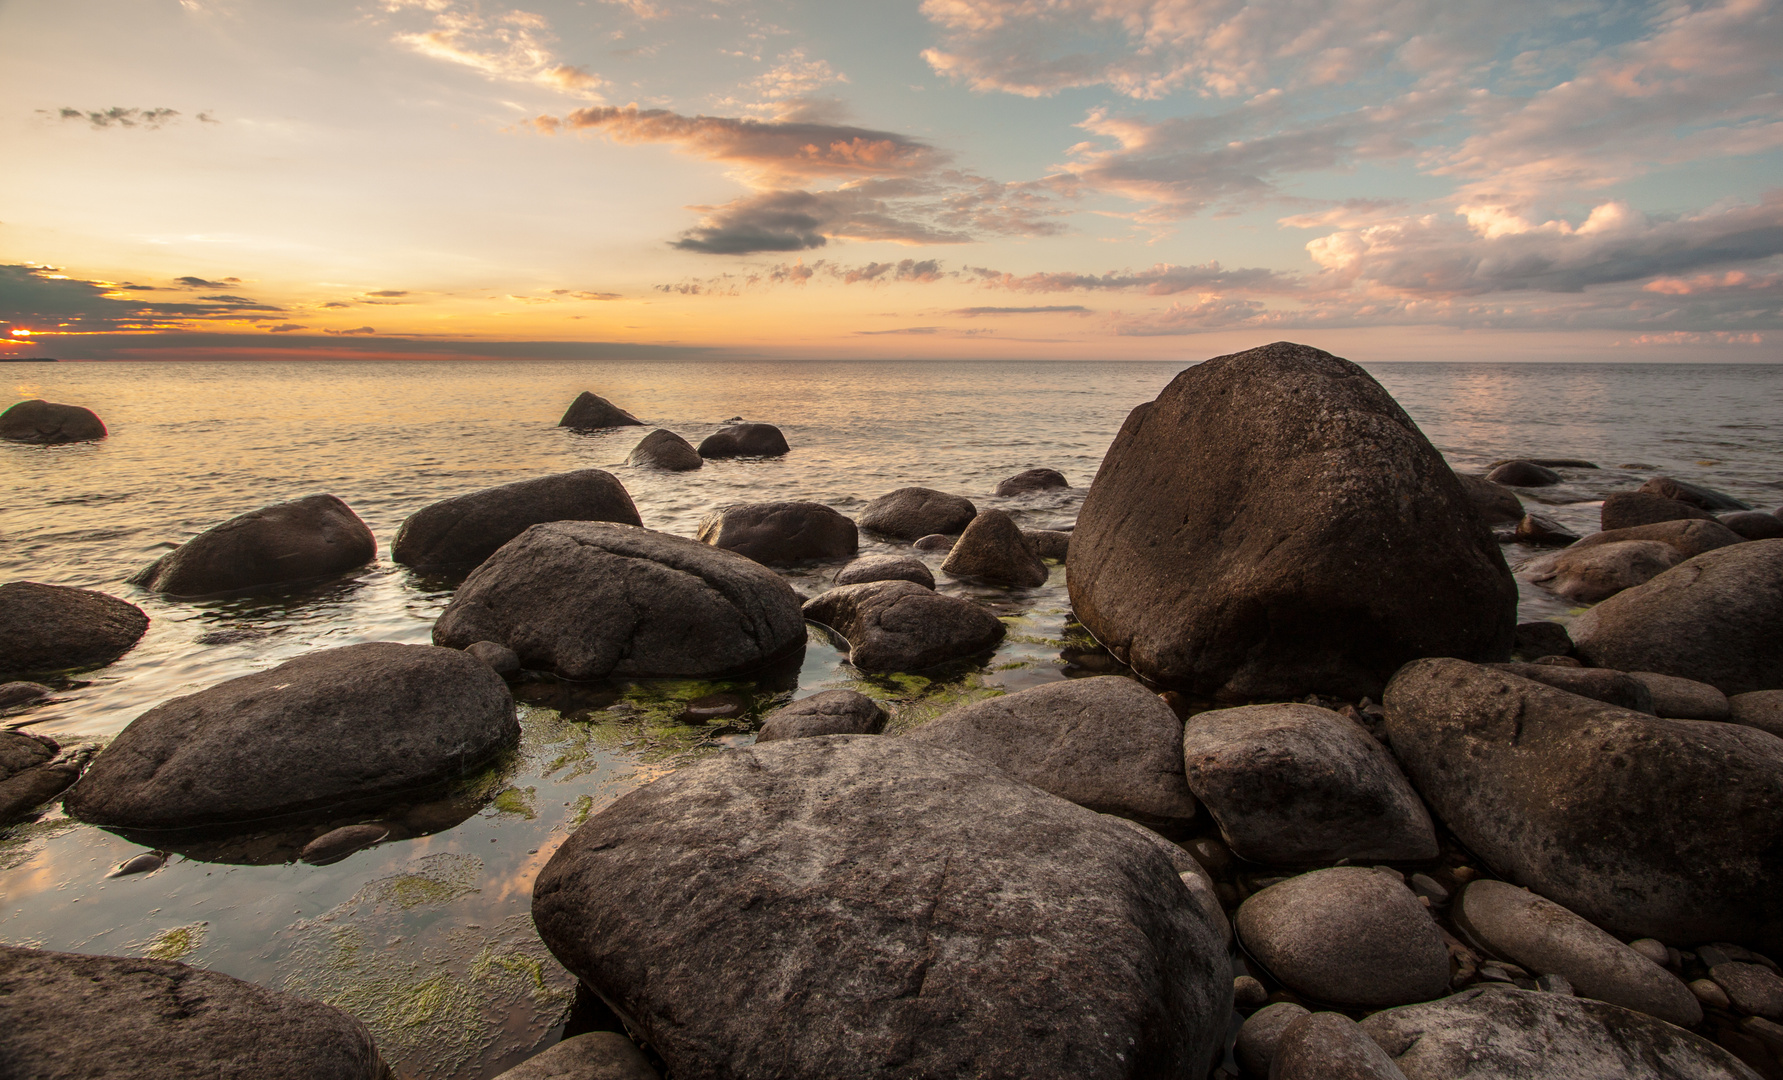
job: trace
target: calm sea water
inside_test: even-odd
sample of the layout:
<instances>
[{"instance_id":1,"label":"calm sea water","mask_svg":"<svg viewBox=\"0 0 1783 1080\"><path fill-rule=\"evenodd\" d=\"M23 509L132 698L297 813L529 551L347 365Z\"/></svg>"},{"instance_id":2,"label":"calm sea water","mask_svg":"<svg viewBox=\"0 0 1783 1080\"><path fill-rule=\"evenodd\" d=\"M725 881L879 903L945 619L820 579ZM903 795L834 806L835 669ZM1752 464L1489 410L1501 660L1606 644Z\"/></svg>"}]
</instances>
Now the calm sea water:
<instances>
[{"instance_id":1,"label":"calm sea water","mask_svg":"<svg viewBox=\"0 0 1783 1080\"><path fill-rule=\"evenodd\" d=\"M373 640L426 642L450 584L418 578L388 562L388 544L404 517L441 497L550 472L600 466L622 478L648 527L691 536L707 510L738 500L816 499L848 513L895 486L928 485L1009 510L1031 528L1067 525L1127 410L1155 395L1183 365L1151 363L518 363L86 364L0 366L0 399L39 397L93 407L113 433L105 442L47 449L0 444L0 577L101 589L141 605L154 620L144 642L118 663L64 686L50 704L6 719L71 745L101 743L150 706L316 649ZM745 724L715 729L680 722L683 702L718 689L743 693L755 718L791 697L848 685L885 700L903 727L965 699L1102 668L1069 629L1061 568L1044 588L1020 592L941 586L993 605L1012 632L987 667L942 678L857 679L827 644L813 639L797 677L766 684L649 683L559 691L523 687L521 751L461 791L469 817L434 834L373 847L334 865L233 865L176 854L155 873L111 879L108 870L145 849L55 813L0 833L0 940L77 951L169 957L325 999L362 1017L403 1077L488 1078L559 1037L574 985L534 938L527 917L532 878L574 823L642 782L723 745L750 741ZM1661 472L1714 486L1768 509L1783 501L1783 366L1432 364L1369 366L1459 470L1479 470L1503 456L1580 456L1605 466L1540 494L1548 513L1582 532L1594 529L1600 497ZM380 538L380 561L349 579L281 595L223 602L169 602L123 583L131 573L188 536L247 509L320 491L345 498ZM631 470L621 463L645 428L580 435L554 426L570 399L586 388L696 442L729 417L777 423L795 449L782 460L714 463L687 475ZM998 480L1036 465L1060 469L1079 489L1010 499L990 495ZM1526 588L1524 617L1567 617L1567 604ZM795 589L813 596L833 567L788 572ZM893 549L863 538L863 554Z\"/></svg>"}]
</instances>

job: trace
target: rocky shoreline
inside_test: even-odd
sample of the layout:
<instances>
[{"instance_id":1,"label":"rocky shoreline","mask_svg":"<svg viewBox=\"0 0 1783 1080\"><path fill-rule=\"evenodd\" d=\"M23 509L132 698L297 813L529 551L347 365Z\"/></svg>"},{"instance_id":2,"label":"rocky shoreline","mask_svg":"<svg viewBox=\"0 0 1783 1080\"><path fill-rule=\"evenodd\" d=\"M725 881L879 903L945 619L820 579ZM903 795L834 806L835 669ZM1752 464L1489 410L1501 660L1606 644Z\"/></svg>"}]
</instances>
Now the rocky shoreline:
<instances>
[{"instance_id":1,"label":"rocky shoreline","mask_svg":"<svg viewBox=\"0 0 1783 1080\"><path fill-rule=\"evenodd\" d=\"M1783 732L1783 519L1691 482L1661 476L1603 501L1602 532L1578 539L1521 502L1595 465L1530 455L1458 478L1385 390L1353 363L1284 342L1192 367L1127 419L1069 531L1034 532L955 493L898 488L848 518L822 503L779 501L714 507L695 540L648 530L617 476L590 469L465 494L414 513L396 538L398 561L462 579L428 646L373 644L326 650L152 708L91 759L21 730L0 731L0 808L9 822L63 809L165 852L225 852L253 831L258 859L326 864L370 845L453 826L452 812L415 809L514 743L514 692L563 680L732 676L796 660L814 623L863 671L899 675L976 661L1007 632L984 604L938 592L927 564L898 554L856 559L859 533L947 554L940 573L987 589L1028 590L1064 561L1075 618L1130 671L1051 684L963 706L897 735L873 701L841 690L801 699L765 720L754 743L679 769L588 817L533 882L533 914L543 944L614 1013L630 1037L576 1035L505 1076L734 1076L1783 1077ZM253 1062L252 1076L381 1076L364 1025L326 1006L181 965L4 948L0 990L29 1020L0 1035L0 1057L33 1063L26 1077L162 1071L141 1040L162 1037L190 1062ZM376 555L369 529L334 496L315 496L231 518L156 561L134 583L178 598L247 591L354 571ZM15 582L0 588L1 710L29 710L66 672L113 662L149 625L134 604L89 591ZM735 423L699 443L655 429L633 451L632 467L684 472L708 458L789 453L773 425ZM1566 626L1516 623L1517 578L1591 608ZM588 393L563 418L570 428L643 424ZM834 565L827 590L805 598L771 567ZM1055 490L1064 477L1036 468L1006 480L997 493ZM90 1037L63 1046L47 1033L78 1021ZM208 1009L233 1017L228 1039L208 1033ZM211 1005L170 1009L192 986Z\"/></svg>"}]
</instances>

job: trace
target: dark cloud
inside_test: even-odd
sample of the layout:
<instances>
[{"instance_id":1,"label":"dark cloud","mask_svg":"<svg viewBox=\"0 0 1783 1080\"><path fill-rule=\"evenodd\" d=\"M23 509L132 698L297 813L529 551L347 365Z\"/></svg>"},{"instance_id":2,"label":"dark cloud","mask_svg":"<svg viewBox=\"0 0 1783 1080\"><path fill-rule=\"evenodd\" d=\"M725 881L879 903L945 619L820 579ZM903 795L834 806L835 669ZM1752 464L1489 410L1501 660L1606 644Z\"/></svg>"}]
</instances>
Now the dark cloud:
<instances>
[{"instance_id":1,"label":"dark cloud","mask_svg":"<svg viewBox=\"0 0 1783 1080\"><path fill-rule=\"evenodd\" d=\"M293 323L283 323L269 328L270 332L275 333L288 333L300 330L307 329L305 325Z\"/></svg>"},{"instance_id":2,"label":"dark cloud","mask_svg":"<svg viewBox=\"0 0 1783 1080\"><path fill-rule=\"evenodd\" d=\"M184 276L173 279L176 284L192 289L224 289L241 283L241 279L234 277L229 277L214 281L195 276Z\"/></svg>"},{"instance_id":3,"label":"dark cloud","mask_svg":"<svg viewBox=\"0 0 1783 1080\"><path fill-rule=\"evenodd\" d=\"M339 330L325 329L323 333L339 336L368 335L377 333L372 326L363 326L356 328Z\"/></svg>"},{"instance_id":4,"label":"dark cloud","mask_svg":"<svg viewBox=\"0 0 1783 1080\"><path fill-rule=\"evenodd\" d=\"M78 279L63 274L55 267L24 264L0 265L0 321L39 331L84 331L154 329L183 321L211 319L266 319L284 309L231 294L202 297L192 302L151 302L131 294L145 291L145 287Z\"/></svg>"},{"instance_id":5,"label":"dark cloud","mask_svg":"<svg viewBox=\"0 0 1783 1080\"><path fill-rule=\"evenodd\" d=\"M172 108L153 108L149 109L116 107L104 110L88 111L64 106L54 114L62 120L86 120L93 128L127 128L142 127L150 129L157 129L176 120L181 114Z\"/></svg>"},{"instance_id":6,"label":"dark cloud","mask_svg":"<svg viewBox=\"0 0 1783 1080\"><path fill-rule=\"evenodd\" d=\"M681 250L730 255L809 250L825 246L831 238L923 244L967 243L974 239L970 233L939 228L895 203L854 189L814 192L799 190L770 191L741 198L721 206L696 208L705 212L700 225L671 244Z\"/></svg>"},{"instance_id":7,"label":"dark cloud","mask_svg":"<svg viewBox=\"0 0 1783 1080\"><path fill-rule=\"evenodd\" d=\"M1013 307L971 307L952 310L949 314L968 318L983 316L1052 313L1091 314L1091 309L1081 305L1049 305L1047 306Z\"/></svg>"}]
</instances>

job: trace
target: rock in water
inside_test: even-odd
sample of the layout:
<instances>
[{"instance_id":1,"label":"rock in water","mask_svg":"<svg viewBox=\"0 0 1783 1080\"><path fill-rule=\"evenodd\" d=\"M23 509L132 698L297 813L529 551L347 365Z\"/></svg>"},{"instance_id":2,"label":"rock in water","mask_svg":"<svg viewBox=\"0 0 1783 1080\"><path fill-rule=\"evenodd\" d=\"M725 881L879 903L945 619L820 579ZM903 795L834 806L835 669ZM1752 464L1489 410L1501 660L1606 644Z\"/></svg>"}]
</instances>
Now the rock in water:
<instances>
[{"instance_id":1,"label":"rock in water","mask_svg":"<svg viewBox=\"0 0 1783 1080\"><path fill-rule=\"evenodd\" d=\"M1552 470L1527 461L1518 460L1506 462L1491 470L1486 479L1499 484L1522 487L1534 487L1551 486L1561 482L1561 476Z\"/></svg>"},{"instance_id":2,"label":"rock in water","mask_svg":"<svg viewBox=\"0 0 1783 1080\"><path fill-rule=\"evenodd\" d=\"M390 834L390 827L375 823L366 823L336 828L309 842L302 850L299 857L301 861L314 865L327 865L380 842Z\"/></svg>"},{"instance_id":3,"label":"rock in water","mask_svg":"<svg viewBox=\"0 0 1783 1080\"><path fill-rule=\"evenodd\" d=\"M962 497L920 487L898 489L870 501L858 515L857 521L862 529L896 539L913 541L935 534L958 534L973 520L977 512L974 504Z\"/></svg>"},{"instance_id":4,"label":"rock in water","mask_svg":"<svg viewBox=\"0 0 1783 1080\"><path fill-rule=\"evenodd\" d=\"M6 1022L0 1026L0 1057L9 1076L46 1080L106 1077L169 1080L200 1076L241 1080L375 1080L390 1076L362 1022L326 1004L250 984L226 975L169 961L62 953L0 945L0 1000L6 1001Z\"/></svg>"},{"instance_id":5,"label":"rock in water","mask_svg":"<svg viewBox=\"0 0 1783 1080\"><path fill-rule=\"evenodd\" d=\"M49 738L20 731L0 729L0 780L50 761L59 750L59 745Z\"/></svg>"},{"instance_id":6,"label":"rock in water","mask_svg":"<svg viewBox=\"0 0 1783 1080\"><path fill-rule=\"evenodd\" d=\"M642 426L642 422L629 412L590 392L584 391L572 403L557 426L578 429L595 429L625 426Z\"/></svg>"},{"instance_id":7,"label":"rock in water","mask_svg":"<svg viewBox=\"0 0 1783 1080\"><path fill-rule=\"evenodd\" d=\"M850 558L858 551L858 531L854 522L825 504L806 501L731 504L706 516L700 524L696 537L702 542L737 553L765 565L780 566L816 560Z\"/></svg>"},{"instance_id":8,"label":"rock in water","mask_svg":"<svg viewBox=\"0 0 1783 1080\"><path fill-rule=\"evenodd\" d=\"M617 1032L599 1031L569 1037L500 1075L494 1080L658 1080L658 1076L642 1053L628 1036Z\"/></svg>"},{"instance_id":9,"label":"rock in water","mask_svg":"<svg viewBox=\"0 0 1783 1080\"><path fill-rule=\"evenodd\" d=\"M261 508L228 520L193 537L129 579L131 583L174 596L198 596L311 580L338 574L370 562L377 556L373 533L341 499L327 493Z\"/></svg>"},{"instance_id":10,"label":"rock in water","mask_svg":"<svg viewBox=\"0 0 1783 1080\"><path fill-rule=\"evenodd\" d=\"M1270 1080L1406 1080L1405 1075L1380 1046L1354 1021L1338 1012L1319 1012L1300 1017L1287 1026L1278 1037L1269 1074Z\"/></svg>"},{"instance_id":11,"label":"rock in water","mask_svg":"<svg viewBox=\"0 0 1783 1080\"><path fill-rule=\"evenodd\" d=\"M757 745L779 740L845 734L880 734L889 717L878 703L858 692L846 690L821 691L794 702L769 716L757 735Z\"/></svg>"},{"instance_id":12,"label":"rock in water","mask_svg":"<svg viewBox=\"0 0 1783 1080\"><path fill-rule=\"evenodd\" d=\"M1525 514L1516 527L1514 537L1518 543L1542 546L1563 546L1573 544L1581 538L1549 517L1535 514Z\"/></svg>"},{"instance_id":13,"label":"rock in water","mask_svg":"<svg viewBox=\"0 0 1783 1080\"><path fill-rule=\"evenodd\" d=\"M1068 488L1069 484L1063 474L1050 468L1035 468L1019 473L1000 482L995 489L995 494L999 496L1011 496L1030 492Z\"/></svg>"},{"instance_id":14,"label":"rock in water","mask_svg":"<svg viewBox=\"0 0 1783 1080\"><path fill-rule=\"evenodd\" d=\"M321 650L162 704L136 718L95 759L64 805L71 815L94 824L131 829L172 829L241 822L381 799L464 775L519 738L514 702L503 680L483 662L458 651L425 646L378 642Z\"/></svg>"},{"instance_id":15,"label":"rock in water","mask_svg":"<svg viewBox=\"0 0 1783 1080\"><path fill-rule=\"evenodd\" d=\"M1715 511L1749 511L1754 508L1748 503L1710 488L1662 476L1649 479L1637 490L1687 504L1704 510Z\"/></svg>"},{"instance_id":16,"label":"rock in water","mask_svg":"<svg viewBox=\"0 0 1783 1080\"><path fill-rule=\"evenodd\" d=\"M1561 596L1582 604L1596 603L1652 579L1683 560L1684 556L1668 545L1652 540L1631 540L1581 548L1577 545L1534 560L1518 569L1519 575Z\"/></svg>"},{"instance_id":17,"label":"rock in water","mask_svg":"<svg viewBox=\"0 0 1783 1080\"><path fill-rule=\"evenodd\" d=\"M911 581L932 589L935 583L933 575L926 565L917 558L887 554L863 557L851 562L837 573L834 579L835 585L848 585L884 580L902 580Z\"/></svg>"},{"instance_id":18,"label":"rock in water","mask_svg":"<svg viewBox=\"0 0 1783 1080\"><path fill-rule=\"evenodd\" d=\"M1041 558L1064 562L1068 556L1071 532L1057 530L1029 530L1023 529L1022 534L1033 551Z\"/></svg>"},{"instance_id":19,"label":"rock in water","mask_svg":"<svg viewBox=\"0 0 1783 1080\"><path fill-rule=\"evenodd\" d=\"M26 681L0 683L0 711L6 710L35 702L52 694L52 688L43 684ZM4 600L0 598L0 605L4 605Z\"/></svg>"},{"instance_id":20,"label":"rock in water","mask_svg":"<svg viewBox=\"0 0 1783 1080\"><path fill-rule=\"evenodd\" d=\"M1612 493L1605 498L1600 513L1600 526L1605 532L1675 520L1714 520L1713 515L1696 507L1657 495L1638 491Z\"/></svg>"},{"instance_id":21,"label":"rock in water","mask_svg":"<svg viewBox=\"0 0 1783 1080\"><path fill-rule=\"evenodd\" d=\"M625 487L608 472L589 468L499 486L436 502L408 517L391 546L391 558L398 563L425 569L477 566L509 541L534 524L567 520L609 521L641 526L640 517Z\"/></svg>"},{"instance_id":22,"label":"rock in water","mask_svg":"<svg viewBox=\"0 0 1783 1080\"><path fill-rule=\"evenodd\" d=\"M0 414L0 439L13 442L46 445L98 440L107 438L107 429L98 416L90 410L80 406L52 403L39 399L18 402Z\"/></svg>"},{"instance_id":23,"label":"rock in water","mask_svg":"<svg viewBox=\"0 0 1783 1080\"><path fill-rule=\"evenodd\" d=\"M1475 508L1487 525L1518 522L1526 515L1517 494L1507 487L1482 478L1458 473L1456 478L1468 500Z\"/></svg>"},{"instance_id":24,"label":"rock in water","mask_svg":"<svg viewBox=\"0 0 1783 1080\"><path fill-rule=\"evenodd\" d=\"M909 581L882 581L838 587L805 603L803 616L833 630L849 642L849 661L864 672L913 672L992 649L1004 636L1007 628L990 611L968 600L941 594Z\"/></svg>"},{"instance_id":25,"label":"rock in water","mask_svg":"<svg viewBox=\"0 0 1783 1080\"><path fill-rule=\"evenodd\" d=\"M1117 675L1055 682L956 708L905 736L918 742L960 750L990 762L1008 774L1090 809L1161 825L1184 826L1195 817L1196 805L1184 777L1181 747L1183 726L1167 704L1135 681Z\"/></svg>"},{"instance_id":26,"label":"rock in water","mask_svg":"<svg viewBox=\"0 0 1783 1080\"><path fill-rule=\"evenodd\" d=\"M133 648L149 626L149 617L129 602L95 591L21 581L0 585L0 678L108 665Z\"/></svg>"},{"instance_id":27,"label":"rock in water","mask_svg":"<svg viewBox=\"0 0 1783 1080\"><path fill-rule=\"evenodd\" d=\"M760 457L781 456L789 452L789 446L780 429L773 425L761 423L741 423L727 426L705 438L699 446L698 453L705 459L722 459L742 457Z\"/></svg>"},{"instance_id":28,"label":"rock in water","mask_svg":"<svg viewBox=\"0 0 1783 1080\"><path fill-rule=\"evenodd\" d=\"M1025 588L1037 587L1047 581L1048 569L1029 544L1020 529L1008 514L997 510L985 510L976 515L950 551L941 569L947 575L991 584Z\"/></svg>"},{"instance_id":29,"label":"rock in water","mask_svg":"<svg viewBox=\"0 0 1783 1080\"><path fill-rule=\"evenodd\" d=\"M1758 1076L1721 1046L1660 1020L1607 1003L1555 993L1482 987L1468 989L1441 1000L1373 1013L1360 1025L1411 1080L1755 1080Z\"/></svg>"},{"instance_id":30,"label":"rock in water","mask_svg":"<svg viewBox=\"0 0 1783 1080\"><path fill-rule=\"evenodd\" d=\"M678 434L664 429L656 429L646 435L628 455L627 464L635 466L647 466L672 471L689 471L702 468L704 460L693 446Z\"/></svg>"},{"instance_id":31,"label":"rock in water","mask_svg":"<svg viewBox=\"0 0 1783 1080\"><path fill-rule=\"evenodd\" d=\"M1343 859L1413 861L1434 858L1439 850L1431 817L1388 751L1358 723L1332 711L1304 704L1283 703L1201 712L1187 719L1182 746L1189 789L1205 804L1233 852L1246 860L1271 865L1297 866Z\"/></svg>"},{"instance_id":32,"label":"rock in water","mask_svg":"<svg viewBox=\"0 0 1783 1080\"><path fill-rule=\"evenodd\" d=\"M1612 597L1575 619L1570 630L1579 656L1594 666L1653 672L1707 683L1730 695L1783 687L1783 539L1744 542L1698 555L1640 585Z\"/></svg>"},{"instance_id":33,"label":"rock in water","mask_svg":"<svg viewBox=\"0 0 1783 1080\"><path fill-rule=\"evenodd\" d=\"M1517 587L1492 536L1445 461L1393 399L1359 366L1315 349L1284 342L1204 362L1179 374L1157 399L1132 411L1107 454L1077 520L1068 559L1070 599L1080 622L1121 660L1158 682L1222 698L1291 697L1308 693L1376 696L1396 668L1415 656L1444 655L1483 660L1508 660L1516 618Z\"/></svg>"},{"instance_id":34,"label":"rock in water","mask_svg":"<svg viewBox=\"0 0 1783 1080\"><path fill-rule=\"evenodd\" d=\"M1498 671L1450 659L1426 659L1409 665L1395 677L1385 697L1387 735L1403 766L1439 818L1502 878L1528 887L1619 937L1689 942L1738 941L1773 949L1783 944L1783 740L1739 725L1663 719L1622 709Z\"/></svg>"},{"instance_id":35,"label":"rock in water","mask_svg":"<svg viewBox=\"0 0 1783 1080\"><path fill-rule=\"evenodd\" d=\"M0 781L0 824L6 824L27 817L35 810L59 795L80 778L79 766L70 762L32 766L17 772Z\"/></svg>"},{"instance_id":36,"label":"rock in water","mask_svg":"<svg viewBox=\"0 0 1783 1080\"><path fill-rule=\"evenodd\" d=\"M833 735L727 751L629 793L593 817L561 846L533 885L533 915L541 937L563 964L631 1021L677 1077L809 1080L874 1076L1087 1080L1121 1077L1204 1076L1222 1051L1232 1000L1232 976L1221 936L1161 854L1122 826L1001 774L966 755L904 739Z\"/></svg>"},{"instance_id":37,"label":"rock in water","mask_svg":"<svg viewBox=\"0 0 1783 1080\"><path fill-rule=\"evenodd\" d=\"M688 539L626 525L594 522L559 522L534 526L493 555L466 580L434 626L434 642L457 649L485 639L513 648L525 667L583 681L611 676L711 678L747 672L801 649L806 636L797 595L779 575L746 557Z\"/></svg>"}]
</instances>

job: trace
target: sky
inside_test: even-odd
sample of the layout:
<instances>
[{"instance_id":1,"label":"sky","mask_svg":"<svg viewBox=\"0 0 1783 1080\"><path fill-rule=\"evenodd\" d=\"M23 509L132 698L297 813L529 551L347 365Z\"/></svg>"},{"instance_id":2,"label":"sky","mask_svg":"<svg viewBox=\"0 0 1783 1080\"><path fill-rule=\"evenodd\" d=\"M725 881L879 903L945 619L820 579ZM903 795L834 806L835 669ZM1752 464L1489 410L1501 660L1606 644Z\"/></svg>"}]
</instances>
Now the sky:
<instances>
[{"instance_id":1,"label":"sky","mask_svg":"<svg viewBox=\"0 0 1783 1080\"><path fill-rule=\"evenodd\" d=\"M1281 339L1360 359L1783 361L1783 0L1252 0L520 0L0 0L0 355L106 359L539 357L1197 359Z\"/></svg>"}]
</instances>

